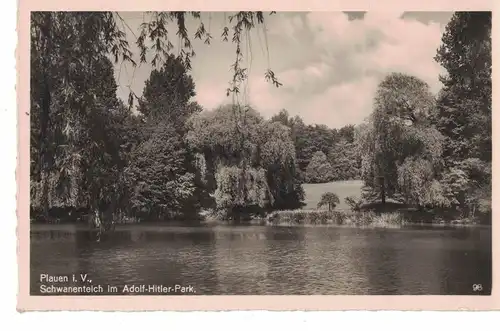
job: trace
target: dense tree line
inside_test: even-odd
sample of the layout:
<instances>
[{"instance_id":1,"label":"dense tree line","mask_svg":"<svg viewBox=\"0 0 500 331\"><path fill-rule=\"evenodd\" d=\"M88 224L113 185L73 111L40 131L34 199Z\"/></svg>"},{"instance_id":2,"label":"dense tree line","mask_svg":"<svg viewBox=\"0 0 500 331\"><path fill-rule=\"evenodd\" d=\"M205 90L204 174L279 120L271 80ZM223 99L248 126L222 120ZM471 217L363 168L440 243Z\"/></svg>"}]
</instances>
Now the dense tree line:
<instances>
[{"instance_id":1,"label":"dense tree line","mask_svg":"<svg viewBox=\"0 0 500 331\"><path fill-rule=\"evenodd\" d=\"M120 23L120 14L108 12L89 13L37 12L32 14L31 39L31 199L32 215L48 221L59 211L63 216L80 211L103 220L135 218L143 220L196 219L203 208L213 208L228 218L241 219L240 214L261 213L270 209L295 208L301 205L303 193L296 171L295 151L287 127L263 120L256 111L229 106L215 110L213 119L209 114L197 115L203 109L191 100L196 95L194 82L189 74L191 57L195 55L186 26L186 20L191 17L201 22L193 38L209 43L212 36L205 28L199 12L176 12L148 13L136 43L140 49L140 62L151 62L153 69L140 98L131 93L127 105L117 98L113 62L127 61L136 66ZM260 12L238 12L228 17L228 26L222 30L222 40L234 43L237 58L231 67L234 75L226 93L238 95L240 84L246 79L246 70L242 65L241 45L248 31L264 24L264 14ZM178 55L174 56L168 32L176 28L181 42ZM281 86L269 68L264 77L275 86ZM131 110L137 100L137 113ZM230 126L222 128L219 120Z\"/></svg>"},{"instance_id":2,"label":"dense tree line","mask_svg":"<svg viewBox=\"0 0 500 331\"><path fill-rule=\"evenodd\" d=\"M272 117L271 121L278 122L290 128L291 135L295 145L298 166L298 170L301 180L306 183L323 183L333 181L359 179L361 162L355 142L355 125L347 125L339 129L330 128L325 125L306 125L300 116L291 117L287 110L283 109L277 114Z\"/></svg>"},{"instance_id":3,"label":"dense tree line","mask_svg":"<svg viewBox=\"0 0 500 331\"><path fill-rule=\"evenodd\" d=\"M70 213L94 214L105 220L198 220L203 210L210 210L222 219L240 221L252 215L261 215L272 210L301 208L304 198L303 183L320 183L338 180L363 179L365 186L363 198L368 202L393 200L422 208L440 208L457 210L470 216L491 211L491 13L456 13L448 25L435 59L448 71L441 79L444 87L437 97L431 93L427 84L416 77L399 73L390 74L379 84L370 118L366 123L335 129L322 125L306 125L299 116L291 117L285 109L266 121L255 108L236 103L205 111L194 101L196 87L190 74L190 57L194 55L185 26L186 13L154 13L144 25L137 41L143 63L152 52L153 69L139 99L131 94L127 105L117 98L113 61L123 60L134 63L122 30L118 28L119 15L107 12L91 13L32 13L31 42L31 199L32 215L48 221L58 209L65 217ZM265 20L262 13L240 12L231 17L237 59L233 66L234 76L227 92L238 95L240 85L246 78L246 71L241 66L242 31L254 28ZM168 22L177 25L184 46L178 55L173 55L168 40ZM212 38L201 24L194 38ZM334 208L339 200L331 197L319 203ZM265 77L276 86L280 84L270 69ZM228 39L229 29L224 28L222 38ZM189 14L199 19L199 12Z\"/></svg>"},{"instance_id":4,"label":"dense tree line","mask_svg":"<svg viewBox=\"0 0 500 331\"><path fill-rule=\"evenodd\" d=\"M391 74L380 83L374 102L374 110L370 119L359 131L358 140L362 158L362 176L366 185L366 199L385 201L391 199L422 208L442 208L455 211L464 217L474 217L477 212L487 215L491 214L491 116L492 112L491 93L491 12L458 12L453 15L442 38L442 44L434 59L446 69L447 74L439 78L444 85L437 97L432 95L427 84L415 77L397 73Z\"/></svg>"}]
</instances>

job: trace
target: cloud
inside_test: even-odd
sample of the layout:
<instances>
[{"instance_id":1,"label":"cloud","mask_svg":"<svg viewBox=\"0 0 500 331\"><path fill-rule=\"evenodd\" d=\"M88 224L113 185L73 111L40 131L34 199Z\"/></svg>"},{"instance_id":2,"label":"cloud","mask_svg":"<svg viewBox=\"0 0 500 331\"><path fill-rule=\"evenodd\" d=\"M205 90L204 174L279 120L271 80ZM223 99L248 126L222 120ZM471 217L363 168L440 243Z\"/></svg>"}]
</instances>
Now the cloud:
<instances>
[{"instance_id":1,"label":"cloud","mask_svg":"<svg viewBox=\"0 0 500 331\"><path fill-rule=\"evenodd\" d=\"M252 105L260 111L264 117L269 118L279 110L283 108L287 109L292 116L299 115L309 124L325 124L332 127L340 127L349 124L355 124L360 123L368 116L371 111L372 105L372 97L363 97L363 95L373 96L377 87L379 80L375 77L366 76L359 80L337 84L328 87L324 92L320 93L314 94L307 98L303 98L294 94L288 93L281 89L270 87L268 83L263 80L254 83L254 89L252 89L250 97Z\"/></svg>"},{"instance_id":2,"label":"cloud","mask_svg":"<svg viewBox=\"0 0 500 331\"><path fill-rule=\"evenodd\" d=\"M296 40L296 34L301 31L304 27L304 23L302 17L299 15L295 15L291 16L287 13L278 13L269 21L271 22L267 29L267 33L272 36L283 36L289 39Z\"/></svg>"},{"instance_id":3,"label":"cloud","mask_svg":"<svg viewBox=\"0 0 500 331\"><path fill-rule=\"evenodd\" d=\"M384 76L395 71L414 75L427 82L435 94L441 87L438 77L444 71L433 59L439 46L444 27L443 23L435 23L431 20L424 20L416 14L411 16L398 12L367 12L362 19L349 19L347 14L340 12L312 12L308 13L279 13L270 17L267 23L267 40L263 39L262 31L252 37L254 42L251 51L243 50L245 57L252 53L252 60L244 62L251 67L247 88L243 92L242 99L252 104L267 118L286 107L290 114L301 116L307 124L325 124L331 127L340 127L347 124L358 124L370 114L377 85ZM234 60L234 44L214 42L211 46L202 48L193 62L193 74L197 91L196 100L208 110L232 100L225 95L231 75L228 68ZM268 67L274 70L283 87L277 88L265 81L264 74Z\"/></svg>"},{"instance_id":4,"label":"cloud","mask_svg":"<svg viewBox=\"0 0 500 331\"><path fill-rule=\"evenodd\" d=\"M325 84L327 80L332 73L332 66L324 62L307 63L303 68L290 69L282 72L279 75L280 82L284 84L284 89L288 89L294 93L309 93L314 90Z\"/></svg>"},{"instance_id":5,"label":"cloud","mask_svg":"<svg viewBox=\"0 0 500 331\"><path fill-rule=\"evenodd\" d=\"M436 23L425 24L414 19L403 19L401 12L368 12L361 20L349 20L346 14L338 12L333 13L316 12L307 14L306 23L313 35L315 48L309 51L321 53L321 69L306 65L301 69L289 70L283 73L292 86L291 91L296 94L296 99L289 104L309 123L324 123L337 127L348 124L357 124L369 115L372 109L372 103L377 85L384 76L395 71L414 75L428 83L435 94L440 89L441 85L438 79L443 70L433 59L439 46L443 27ZM323 89L315 87L317 93L304 98L315 85L323 85ZM317 77L311 74L316 73Z\"/></svg>"},{"instance_id":6,"label":"cloud","mask_svg":"<svg viewBox=\"0 0 500 331\"><path fill-rule=\"evenodd\" d=\"M376 77L366 76L358 80L330 86L325 92L317 95L311 99L307 106L309 108L308 115L308 121L320 124L327 124L338 127L350 124L358 124L368 117L372 106L372 98L363 96L373 96L379 81Z\"/></svg>"},{"instance_id":7,"label":"cloud","mask_svg":"<svg viewBox=\"0 0 500 331\"><path fill-rule=\"evenodd\" d=\"M437 23L424 24L412 19L393 19L380 26L387 42L382 43L370 53L366 55L365 59L369 67L380 72L385 73L393 71L399 71L414 75L424 80L430 85L433 92L437 92L441 86L438 79L439 75L443 73L443 70L438 63L434 61L434 57L439 46L442 33L442 27ZM373 25L375 20L371 21L369 14L367 24Z\"/></svg>"},{"instance_id":8,"label":"cloud","mask_svg":"<svg viewBox=\"0 0 500 331\"><path fill-rule=\"evenodd\" d=\"M249 93L249 103L258 110L260 111L263 116L268 118L279 111L280 109L285 108L295 99L293 94L286 91L281 88L277 88L273 86L262 77L255 77L249 81L248 95Z\"/></svg>"}]
</instances>

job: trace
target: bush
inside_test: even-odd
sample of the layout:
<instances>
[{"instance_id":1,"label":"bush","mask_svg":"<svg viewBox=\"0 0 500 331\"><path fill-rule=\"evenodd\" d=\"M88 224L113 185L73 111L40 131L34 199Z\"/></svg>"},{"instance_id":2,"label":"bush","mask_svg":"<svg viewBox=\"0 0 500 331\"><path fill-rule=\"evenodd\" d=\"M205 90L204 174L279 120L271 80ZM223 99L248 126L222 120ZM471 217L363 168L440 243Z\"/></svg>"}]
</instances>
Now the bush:
<instances>
[{"instance_id":1,"label":"bush","mask_svg":"<svg viewBox=\"0 0 500 331\"><path fill-rule=\"evenodd\" d=\"M346 203L350 207L352 211L360 211L363 204L363 199L361 198L357 198L350 196L349 196L344 199Z\"/></svg>"},{"instance_id":2,"label":"bush","mask_svg":"<svg viewBox=\"0 0 500 331\"><path fill-rule=\"evenodd\" d=\"M322 194L321 198L317 205L317 208L321 208L323 206L327 206L329 211L332 211L337 205L340 202L338 197L335 193L329 192Z\"/></svg>"},{"instance_id":3,"label":"bush","mask_svg":"<svg viewBox=\"0 0 500 331\"><path fill-rule=\"evenodd\" d=\"M332 224L341 225L346 218L346 214L339 212L316 210L307 211L303 210L286 210L284 211L276 211L269 214L266 220L268 225L286 225L290 226L297 225L325 225Z\"/></svg>"},{"instance_id":4,"label":"bush","mask_svg":"<svg viewBox=\"0 0 500 331\"><path fill-rule=\"evenodd\" d=\"M275 211L268 215L266 220L266 224L272 226L293 226L316 225L340 225L362 227L375 227L379 228L398 227L405 225L407 222L401 213L396 213L377 214L371 211L363 212L355 212L351 213L347 212L315 210L308 211L302 210L288 210L284 211Z\"/></svg>"},{"instance_id":5,"label":"bush","mask_svg":"<svg viewBox=\"0 0 500 331\"><path fill-rule=\"evenodd\" d=\"M394 212L396 213L386 213L375 216L372 220L371 226L380 228L380 227L384 228L389 227L399 227L404 225L408 223L407 222L402 215L403 214L398 213Z\"/></svg>"}]
</instances>

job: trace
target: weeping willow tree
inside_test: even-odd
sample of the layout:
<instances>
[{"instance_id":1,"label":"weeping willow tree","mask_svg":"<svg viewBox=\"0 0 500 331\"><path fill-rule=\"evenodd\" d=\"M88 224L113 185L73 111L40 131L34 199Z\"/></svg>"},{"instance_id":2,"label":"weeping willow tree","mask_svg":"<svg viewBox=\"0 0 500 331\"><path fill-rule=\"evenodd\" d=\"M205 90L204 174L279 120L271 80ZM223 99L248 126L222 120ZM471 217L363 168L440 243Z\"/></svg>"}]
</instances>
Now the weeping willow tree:
<instances>
[{"instance_id":1,"label":"weeping willow tree","mask_svg":"<svg viewBox=\"0 0 500 331\"><path fill-rule=\"evenodd\" d=\"M123 108L117 99L112 63L127 62L135 67L142 63L150 63L153 67L163 63L175 52L171 37L179 38L179 45L175 51L188 71L191 67L191 59L195 54L191 39L204 40L208 45L213 38L210 29L205 28L206 18L199 12L149 12L144 14L139 33L132 31L119 12L33 12L31 16L31 103L30 107L31 127L31 180L32 206L40 209L47 219L50 208L58 205L89 208L99 211L115 204L115 200L124 200L115 193L122 191L117 185L124 162L122 146L130 144L119 139L125 132L117 133L117 122L123 119ZM240 93L240 86L248 78L243 63L242 45L249 31L258 27L264 28L265 16L264 12L239 12L227 15L226 26L220 31L222 40L235 44L236 61L232 64L233 77L226 93L236 95ZM139 54L132 54L126 37L131 34L135 36ZM265 74L266 79L276 86L280 85L272 71L268 69ZM129 111L139 98L130 90L128 101ZM198 23L196 30L188 31L186 21L190 19Z\"/></svg>"},{"instance_id":2,"label":"weeping willow tree","mask_svg":"<svg viewBox=\"0 0 500 331\"><path fill-rule=\"evenodd\" d=\"M383 204L387 198L391 198L420 206L426 205L441 200L439 184L436 180L442 166L443 137L429 121L435 110L435 100L426 83L415 77L404 74L394 73L387 76L379 85L375 99L374 110L369 121L358 138L362 160L362 175L372 199L380 199Z\"/></svg>"},{"instance_id":3,"label":"weeping willow tree","mask_svg":"<svg viewBox=\"0 0 500 331\"><path fill-rule=\"evenodd\" d=\"M295 173L296 165L294 145L288 128L278 123L266 121L253 109L249 107L238 107L234 105L227 105L205 113L198 114L190 120L190 129L187 139L191 147L198 152L206 168L206 188L214 194L216 209L223 217L239 220L244 216L254 213L259 214L269 209L292 208L300 206L303 199L303 191Z\"/></svg>"},{"instance_id":4,"label":"weeping willow tree","mask_svg":"<svg viewBox=\"0 0 500 331\"><path fill-rule=\"evenodd\" d=\"M107 55L118 41L111 37L95 30L97 22L109 22L112 18L102 14L54 13L32 13L31 41L31 177L34 196L32 200L33 206L41 209L46 216L51 208L68 206L76 208L84 206L98 210L103 203L110 203L107 189L112 189L118 164L117 154L119 143L115 138L120 136L113 132L114 122L118 120L120 111L123 110L116 96L116 85L113 66ZM104 42L110 37L109 43Z\"/></svg>"}]
</instances>

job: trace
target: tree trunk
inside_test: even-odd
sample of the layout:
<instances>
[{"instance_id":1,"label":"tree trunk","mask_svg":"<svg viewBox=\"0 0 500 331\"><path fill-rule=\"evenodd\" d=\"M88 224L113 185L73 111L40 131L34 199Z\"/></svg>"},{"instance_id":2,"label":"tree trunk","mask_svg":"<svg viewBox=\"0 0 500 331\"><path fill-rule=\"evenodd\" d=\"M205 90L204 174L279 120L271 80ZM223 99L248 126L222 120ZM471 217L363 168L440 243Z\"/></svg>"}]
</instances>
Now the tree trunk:
<instances>
[{"instance_id":1,"label":"tree trunk","mask_svg":"<svg viewBox=\"0 0 500 331\"><path fill-rule=\"evenodd\" d=\"M41 204L42 212L46 222L48 222L50 217L49 212L50 207L49 204L48 193L49 195L48 171L42 166L41 180L42 188Z\"/></svg>"},{"instance_id":2,"label":"tree trunk","mask_svg":"<svg viewBox=\"0 0 500 331\"><path fill-rule=\"evenodd\" d=\"M381 189L381 196L382 204L385 204L386 202L386 197L385 186L385 182L384 177L382 177L380 178L381 184L380 183Z\"/></svg>"},{"instance_id":3,"label":"tree trunk","mask_svg":"<svg viewBox=\"0 0 500 331\"><path fill-rule=\"evenodd\" d=\"M49 204L48 200L49 188L49 177L51 166L47 163L51 162L48 149L48 132L50 128L51 87L49 73L48 74L51 48L52 48L50 31L52 22L51 21L51 14L49 13L45 19L43 33L43 37L45 41L41 48L42 53L45 53L42 59L43 81L41 89L41 96L40 104L41 108L40 117L40 127L39 138L40 142L39 151L39 156L40 176L42 179L42 195L41 208L42 206L44 216L48 219L49 215Z\"/></svg>"}]
</instances>

